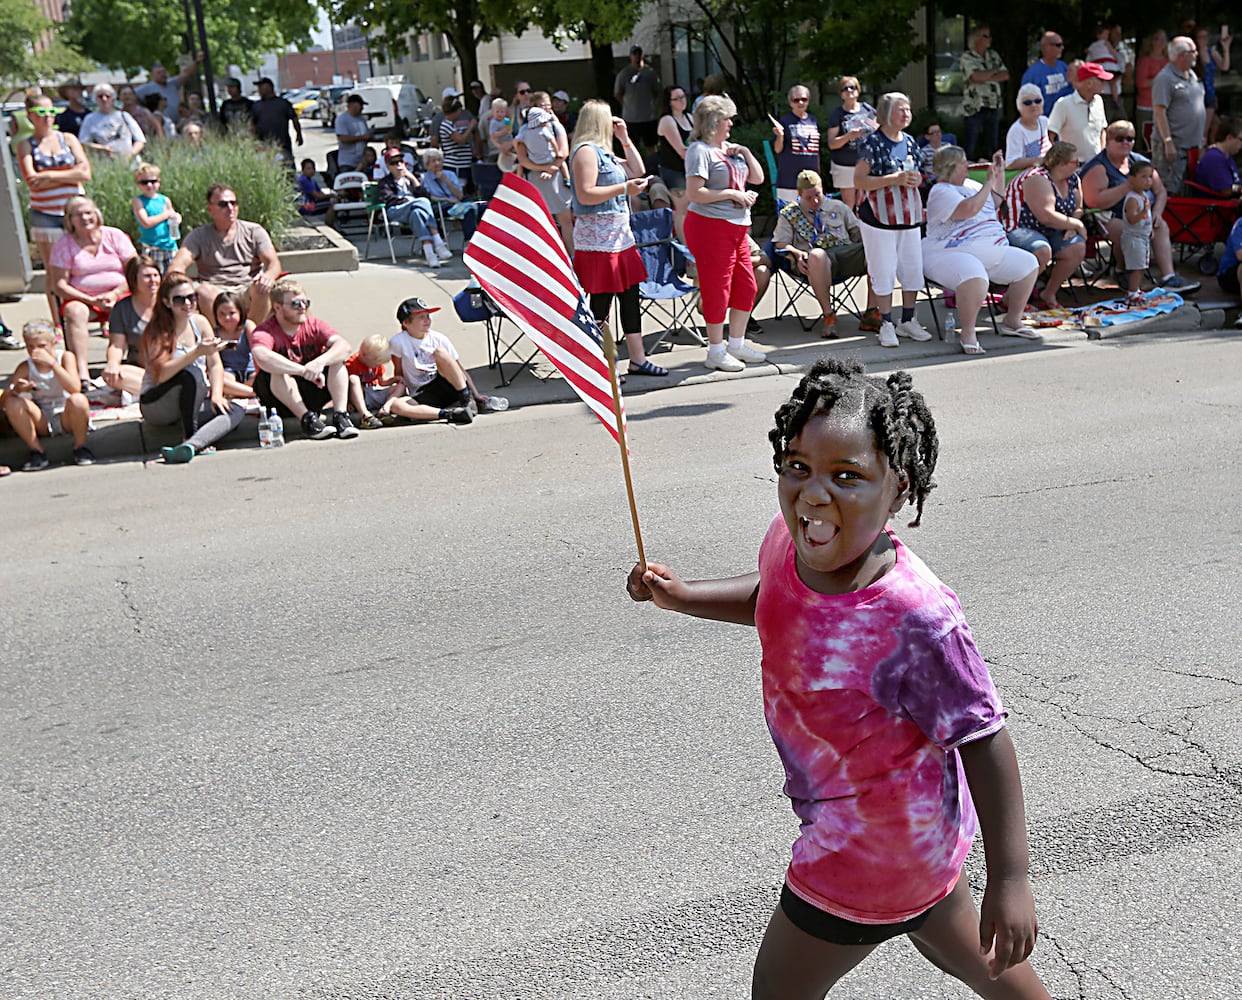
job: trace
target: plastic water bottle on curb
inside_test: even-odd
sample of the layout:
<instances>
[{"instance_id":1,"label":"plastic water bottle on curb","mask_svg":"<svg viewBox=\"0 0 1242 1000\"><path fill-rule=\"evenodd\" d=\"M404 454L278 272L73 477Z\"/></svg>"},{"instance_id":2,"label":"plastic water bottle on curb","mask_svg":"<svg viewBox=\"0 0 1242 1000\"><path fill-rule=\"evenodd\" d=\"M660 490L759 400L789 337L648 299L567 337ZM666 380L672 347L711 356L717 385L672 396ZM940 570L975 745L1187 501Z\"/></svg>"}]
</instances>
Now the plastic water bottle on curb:
<instances>
[{"instance_id":1,"label":"plastic water bottle on curb","mask_svg":"<svg viewBox=\"0 0 1242 1000\"><path fill-rule=\"evenodd\" d=\"M945 343L956 343L958 338L957 321L954 309L948 309L944 325Z\"/></svg>"},{"instance_id":2,"label":"plastic water bottle on curb","mask_svg":"<svg viewBox=\"0 0 1242 1000\"><path fill-rule=\"evenodd\" d=\"M507 410L510 404L508 398L496 396L487 396L486 403L488 412L499 412Z\"/></svg>"},{"instance_id":3,"label":"plastic water bottle on curb","mask_svg":"<svg viewBox=\"0 0 1242 1000\"><path fill-rule=\"evenodd\" d=\"M282 447L285 443L283 432L283 419L275 408L272 408L269 419L269 427L272 447Z\"/></svg>"},{"instance_id":4,"label":"plastic water bottle on curb","mask_svg":"<svg viewBox=\"0 0 1242 1000\"><path fill-rule=\"evenodd\" d=\"M272 447L272 433L267 411L261 407L259 414L258 431L258 436L260 447L264 449Z\"/></svg>"}]
</instances>

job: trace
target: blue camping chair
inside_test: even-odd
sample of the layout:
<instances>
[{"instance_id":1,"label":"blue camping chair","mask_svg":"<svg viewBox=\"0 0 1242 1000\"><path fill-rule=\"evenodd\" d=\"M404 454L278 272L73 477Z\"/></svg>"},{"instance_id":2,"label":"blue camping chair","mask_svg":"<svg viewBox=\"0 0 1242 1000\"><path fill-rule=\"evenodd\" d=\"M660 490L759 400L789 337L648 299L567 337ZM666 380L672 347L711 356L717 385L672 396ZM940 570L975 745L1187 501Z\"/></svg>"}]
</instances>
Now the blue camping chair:
<instances>
[{"instance_id":1,"label":"blue camping chair","mask_svg":"<svg viewBox=\"0 0 1242 1000\"><path fill-rule=\"evenodd\" d=\"M694 312L698 304L698 288L684 280L685 261L694 261L688 249L673 239L673 212L669 207L631 214L631 226L638 250L647 272L647 279L639 284L640 306L643 316L655 311L666 322L664 331L647 350L653 353L668 337L685 330L698 344L706 345L706 337L699 331Z\"/></svg>"}]
</instances>

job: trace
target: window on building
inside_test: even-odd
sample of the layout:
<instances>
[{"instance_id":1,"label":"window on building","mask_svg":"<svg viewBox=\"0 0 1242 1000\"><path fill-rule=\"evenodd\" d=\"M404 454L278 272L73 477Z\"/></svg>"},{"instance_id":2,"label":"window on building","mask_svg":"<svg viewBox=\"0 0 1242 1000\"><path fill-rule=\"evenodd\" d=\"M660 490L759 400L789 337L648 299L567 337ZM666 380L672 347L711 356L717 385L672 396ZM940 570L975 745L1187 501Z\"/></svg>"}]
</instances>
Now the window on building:
<instances>
[{"instance_id":1,"label":"window on building","mask_svg":"<svg viewBox=\"0 0 1242 1000\"><path fill-rule=\"evenodd\" d=\"M424 34L411 35L409 39L409 56L411 61L416 62L428 61L430 57L428 42L428 36Z\"/></svg>"},{"instance_id":2,"label":"window on building","mask_svg":"<svg viewBox=\"0 0 1242 1000\"><path fill-rule=\"evenodd\" d=\"M934 7L931 28L933 57L933 100L936 109L943 114L961 115L964 78L961 71L960 58L966 47L968 24L962 15L947 15Z\"/></svg>"},{"instance_id":3,"label":"window on building","mask_svg":"<svg viewBox=\"0 0 1242 1000\"><path fill-rule=\"evenodd\" d=\"M447 35L441 33L434 36L434 58L439 59L445 59L452 58L454 54L454 49Z\"/></svg>"}]
</instances>

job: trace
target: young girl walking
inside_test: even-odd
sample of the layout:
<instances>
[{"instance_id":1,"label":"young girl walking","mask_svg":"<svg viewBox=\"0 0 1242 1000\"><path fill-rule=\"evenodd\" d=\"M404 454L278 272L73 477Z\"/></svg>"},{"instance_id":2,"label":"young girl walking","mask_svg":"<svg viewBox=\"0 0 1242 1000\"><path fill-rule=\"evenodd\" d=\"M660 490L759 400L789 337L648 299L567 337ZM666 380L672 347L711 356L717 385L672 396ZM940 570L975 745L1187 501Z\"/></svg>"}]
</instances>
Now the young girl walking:
<instances>
[{"instance_id":1,"label":"young girl walking","mask_svg":"<svg viewBox=\"0 0 1242 1000\"><path fill-rule=\"evenodd\" d=\"M1037 923L1029 880L1024 808L1015 752L1003 723L1006 714L955 595L888 529L887 521L907 503L915 503L919 525L939 450L934 419L906 372L870 379L859 361L818 361L777 414L772 440L780 509L761 544L758 571L724 580L685 581L663 563L633 568L626 585L630 598L698 617L758 626L766 719L787 775L785 789L802 824L782 892L754 964L752 998L788 1000L820 998L883 941L905 933L928 960L991 1000L1049 1000L1049 995L1026 960L1036 943ZM978 825L983 831L988 877L980 915L961 870Z\"/></svg>"}]
</instances>

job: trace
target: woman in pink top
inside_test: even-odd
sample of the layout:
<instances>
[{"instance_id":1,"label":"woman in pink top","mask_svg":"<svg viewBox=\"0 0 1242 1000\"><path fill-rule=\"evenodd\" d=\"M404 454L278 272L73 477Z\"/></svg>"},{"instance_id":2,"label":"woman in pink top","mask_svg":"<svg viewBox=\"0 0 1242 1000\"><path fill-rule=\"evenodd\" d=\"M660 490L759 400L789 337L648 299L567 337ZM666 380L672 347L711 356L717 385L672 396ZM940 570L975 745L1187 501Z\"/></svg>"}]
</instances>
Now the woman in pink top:
<instances>
[{"instance_id":1,"label":"woman in pink top","mask_svg":"<svg viewBox=\"0 0 1242 1000\"><path fill-rule=\"evenodd\" d=\"M60 300L60 315L63 321L66 342L77 360L80 375L84 384L90 379L87 364L88 326L92 320L105 324L115 303L129 294L124 265L137 253L130 238L121 230L103 225L102 215L93 200L84 196L74 196L65 206L65 235L53 245L49 258L47 284Z\"/></svg>"},{"instance_id":2,"label":"woman in pink top","mask_svg":"<svg viewBox=\"0 0 1242 1000\"><path fill-rule=\"evenodd\" d=\"M1157 29L1144 40L1135 68L1136 106L1136 123L1145 148L1150 152L1150 144L1147 140L1146 126L1153 121L1152 89L1155 78L1168 62L1167 52L1168 38L1164 29Z\"/></svg>"},{"instance_id":3,"label":"woman in pink top","mask_svg":"<svg viewBox=\"0 0 1242 1000\"><path fill-rule=\"evenodd\" d=\"M780 510L761 545L758 572L721 580L684 582L666 565L635 566L626 585L631 598L694 616L757 626L761 642L765 717L787 774L785 789L801 822L782 894L755 962L751 997L796 1000L820 997L885 939L907 933L921 953L985 997L1051 1000L1028 962L1038 929L1029 879L1024 809L1016 756L1004 724L1006 714L955 595L887 528L890 517L912 501L920 522L939 449L934 419L906 372L868 379L860 362L826 358L818 361L776 415L773 443ZM977 827L983 831L988 877L980 911L976 911L962 867Z\"/></svg>"}]
</instances>

